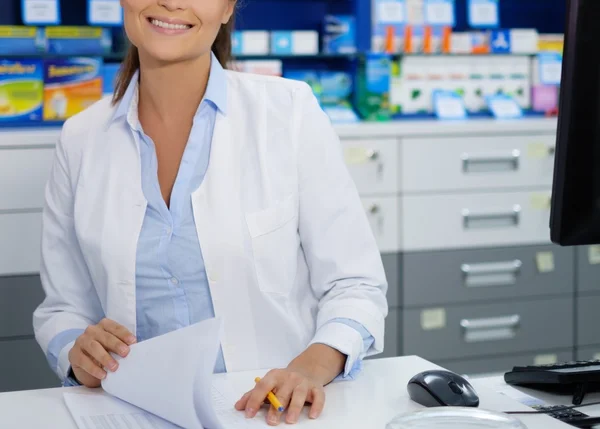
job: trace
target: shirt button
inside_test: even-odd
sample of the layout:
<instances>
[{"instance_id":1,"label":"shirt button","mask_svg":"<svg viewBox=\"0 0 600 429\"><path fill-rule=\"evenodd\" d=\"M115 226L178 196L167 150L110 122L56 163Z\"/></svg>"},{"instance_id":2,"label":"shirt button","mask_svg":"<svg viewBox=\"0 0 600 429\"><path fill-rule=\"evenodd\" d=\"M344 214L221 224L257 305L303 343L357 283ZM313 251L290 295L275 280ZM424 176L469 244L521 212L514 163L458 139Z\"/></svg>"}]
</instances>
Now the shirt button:
<instances>
[{"instance_id":1,"label":"shirt button","mask_svg":"<svg viewBox=\"0 0 600 429\"><path fill-rule=\"evenodd\" d=\"M177 285L179 284L179 280L177 278L173 277L170 280L172 284Z\"/></svg>"}]
</instances>

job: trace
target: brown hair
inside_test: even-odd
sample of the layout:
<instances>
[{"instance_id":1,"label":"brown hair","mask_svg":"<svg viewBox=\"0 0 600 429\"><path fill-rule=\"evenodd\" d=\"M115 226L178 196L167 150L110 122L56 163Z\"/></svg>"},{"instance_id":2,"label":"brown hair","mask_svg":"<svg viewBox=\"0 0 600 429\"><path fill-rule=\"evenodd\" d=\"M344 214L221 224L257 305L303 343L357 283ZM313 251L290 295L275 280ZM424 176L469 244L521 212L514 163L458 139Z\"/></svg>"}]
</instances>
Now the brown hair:
<instances>
[{"instance_id":1,"label":"brown hair","mask_svg":"<svg viewBox=\"0 0 600 429\"><path fill-rule=\"evenodd\" d=\"M112 102L114 105L121 101L134 75L140 66L139 54L137 47L130 45L123 61L117 77ZM235 11L228 22L222 25L212 46L212 50L222 67L226 68L232 57L232 35L235 25ZM235 7L238 6L236 1Z\"/></svg>"}]
</instances>

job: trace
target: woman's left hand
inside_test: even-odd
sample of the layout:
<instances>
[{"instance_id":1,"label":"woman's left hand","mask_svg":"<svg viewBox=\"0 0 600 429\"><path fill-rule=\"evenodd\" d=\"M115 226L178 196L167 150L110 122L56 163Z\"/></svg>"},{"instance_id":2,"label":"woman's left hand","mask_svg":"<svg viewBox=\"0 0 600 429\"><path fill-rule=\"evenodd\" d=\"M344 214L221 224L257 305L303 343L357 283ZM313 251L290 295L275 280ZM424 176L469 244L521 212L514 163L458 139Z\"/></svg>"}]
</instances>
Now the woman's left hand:
<instances>
[{"instance_id":1,"label":"woman's left hand","mask_svg":"<svg viewBox=\"0 0 600 429\"><path fill-rule=\"evenodd\" d=\"M311 419L318 418L324 408L325 400L324 387L322 383L312 378L301 370L287 368L289 369L278 369L268 372L256 385L254 389L248 392L236 403L235 408L240 411L245 410L246 418L254 418L266 399L269 392L273 392L286 410L285 423L292 424L297 422L306 402L312 404L309 413ZM274 426L279 424L283 415L272 406L268 410L267 423Z\"/></svg>"}]
</instances>

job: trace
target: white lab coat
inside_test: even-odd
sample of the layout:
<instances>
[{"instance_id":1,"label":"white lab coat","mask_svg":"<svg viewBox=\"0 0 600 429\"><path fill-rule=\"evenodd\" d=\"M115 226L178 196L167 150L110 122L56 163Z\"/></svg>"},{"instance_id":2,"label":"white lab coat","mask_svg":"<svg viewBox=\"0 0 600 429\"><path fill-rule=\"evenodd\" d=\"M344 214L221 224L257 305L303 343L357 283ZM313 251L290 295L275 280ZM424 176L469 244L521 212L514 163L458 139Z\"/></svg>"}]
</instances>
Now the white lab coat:
<instances>
[{"instance_id":1,"label":"white lab coat","mask_svg":"<svg viewBox=\"0 0 600 429\"><path fill-rule=\"evenodd\" d=\"M227 113L217 115L209 167L201 187L192 194L193 210L216 315L224 320L222 346L226 367L231 371L285 366L313 342L328 343L356 359L363 349L361 334L347 325L327 322L337 318L351 318L364 326L375 339L368 355L383 351L384 319L387 315L386 282L380 255L356 190L342 159L339 140L308 86L304 83L227 71ZM45 353L51 340L62 331L87 327L107 316L136 333L136 248L147 204L141 186L139 150L124 117L112 122L115 109L106 98L64 124L47 189L43 223L41 280L47 297L34 314L35 335ZM71 342L59 354L57 375L65 379Z\"/></svg>"}]
</instances>

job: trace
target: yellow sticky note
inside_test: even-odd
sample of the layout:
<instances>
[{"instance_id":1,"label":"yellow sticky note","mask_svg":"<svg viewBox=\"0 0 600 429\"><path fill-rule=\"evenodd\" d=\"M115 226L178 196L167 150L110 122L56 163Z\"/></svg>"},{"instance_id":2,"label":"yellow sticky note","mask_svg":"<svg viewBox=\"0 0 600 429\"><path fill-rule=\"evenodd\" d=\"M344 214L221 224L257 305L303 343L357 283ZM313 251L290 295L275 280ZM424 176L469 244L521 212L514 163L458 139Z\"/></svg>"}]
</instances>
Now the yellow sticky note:
<instances>
[{"instance_id":1,"label":"yellow sticky note","mask_svg":"<svg viewBox=\"0 0 600 429\"><path fill-rule=\"evenodd\" d=\"M351 147L344 150L344 158L346 163L350 165L363 164L369 160L368 151L364 148Z\"/></svg>"},{"instance_id":2,"label":"yellow sticky note","mask_svg":"<svg viewBox=\"0 0 600 429\"><path fill-rule=\"evenodd\" d=\"M536 255L536 262L537 268L540 273L546 273L554 271L555 269L554 257L553 252L538 252Z\"/></svg>"},{"instance_id":3,"label":"yellow sticky note","mask_svg":"<svg viewBox=\"0 0 600 429\"><path fill-rule=\"evenodd\" d=\"M531 195L530 199L530 203L532 208L538 210L549 210L551 206L551 196L546 193L536 193Z\"/></svg>"},{"instance_id":4,"label":"yellow sticky note","mask_svg":"<svg viewBox=\"0 0 600 429\"><path fill-rule=\"evenodd\" d=\"M445 309L441 308L435 309L426 309L421 312L421 325L422 329L427 331L432 330L443 329L446 325L446 313Z\"/></svg>"},{"instance_id":5,"label":"yellow sticky note","mask_svg":"<svg viewBox=\"0 0 600 429\"><path fill-rule=\"evenodd\" d=\"M558 356L555 354L543 354L535 356L534 361L534 365L549 365L556 364L558 361Z\"/></svg>"},{"instance_id":6,"label":"yellow sticky note","mask_svg":"<svg viewBox=\"0 0 600 429\"><path fill-rule=\"evenodd\" d=\"M535 142L529 144L527 148L527 154L529 158L534 159L541 159L549 156L550 152L549 147L545 144L541 142Z\"/></svg>"},{"instance_id":7,"label":"yellow sticky note","mask_svg":"<svg viewBox=\"0 0 600 429\"><path fill-rule=\"evenodd\" d=\"M588 258L589 262L591 265L595 265L600 264L600 246L596 245L592 245L594 246L589 246L588 251Z\"/></svg>"}]
</instances>

